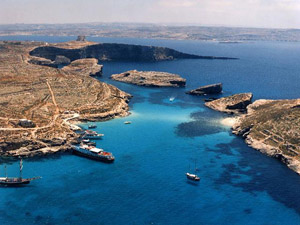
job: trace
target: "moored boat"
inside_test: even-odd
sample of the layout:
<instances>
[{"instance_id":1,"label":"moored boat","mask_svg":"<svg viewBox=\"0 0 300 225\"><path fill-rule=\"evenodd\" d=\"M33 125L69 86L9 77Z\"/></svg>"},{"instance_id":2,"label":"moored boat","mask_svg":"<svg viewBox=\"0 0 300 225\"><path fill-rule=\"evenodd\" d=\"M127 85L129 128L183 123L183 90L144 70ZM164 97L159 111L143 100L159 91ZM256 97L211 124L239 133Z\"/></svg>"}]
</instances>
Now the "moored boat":
<instances>
[{"instance_id":1,"label":"moored boat","mask_svg":"<svg viewBox=\"0 0 300 225\"><path fill-rule=\"evenodd\" d=\"M196 181L200 181L200 177L198 175L189 173L186 173L187 178L190 180Z\"/></svg>"},{"instance_id":2,"label":"moored boat","mask_svg":"<svg viewBox=\"0 0 300 225\"><path fill-rule=\"evenodd\" d=\"M124 124L131 124L131 121L125 121Z\"/></svg>"},{"instance_id":3,"label":"moored boat","mask_svg":"<svg viewBox=\"0 0 300 225\"><path fill-rule=\"evenodd\" d=\"M95 124L91 124L87 126L89 127L87 128L92 129L97 128L97 127Z\"/></svg>"},{"instance_id":4,"label":"moored boat","mask_svg":"<svg viewBox=\"0 0 300 225\"><path fill-rule=\"evenodd\" d=\"M195 174L187 172L186 174L185 172L187 179L194 181L200 181L200 177L196 174L196 170L197 172L198 170L196 166L196 159L195 162L195 169L194 167Z\"/></svg>"},{"instance_id":5,"label":"moored boat","mask_svg":"<svg viewBox=\"0 0 300 225\"><path fill-rule=\"evenodd\" d=\"M95 160L104 162L111 163L113 162L115 158L112 154L112 153L104 151L103 149L97 148L93 146L91 146L84 144L79 145L81 146L71 146L73 147L72 150L73 154L74 154L88 158Z\"/></svg>"},{"instance_id":6,"label":"moored boat","mask_svg":"<svg viewBox=\"0 0 300 225\"><path fill-rule=\"evenodd\" d=\"M41 177L26 178L22 178L22 174L23 164L22 159L20 159L20 176L18 177L7 177L7 175L4 177L0 177L0 185L3 186L21 186L27 184L28 184L33 180L40 179ZM6 172L6 165L5 167L5 174Z\"/></svg>"},{"instance_id":7,"label":"moored boat","mask_svg":"<svg viewBox=\"0 0 300 225\"><path fill-rule=\"evenodd\" d=\"M83 134L82 138L87 139L100 139L105 135L103 134L98 134L96 131L86 130Z\"/></svg>"}]
</instances>

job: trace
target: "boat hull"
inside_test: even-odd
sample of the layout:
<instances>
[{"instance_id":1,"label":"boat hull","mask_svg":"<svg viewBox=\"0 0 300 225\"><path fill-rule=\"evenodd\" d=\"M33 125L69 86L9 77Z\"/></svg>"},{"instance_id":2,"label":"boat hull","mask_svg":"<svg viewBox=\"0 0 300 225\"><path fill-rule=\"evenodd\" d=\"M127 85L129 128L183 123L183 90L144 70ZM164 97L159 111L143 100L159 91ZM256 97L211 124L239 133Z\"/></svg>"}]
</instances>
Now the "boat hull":
<instances>
[{"instance_id":1,"label":"boat hull","mask_svg":"<svg viewBox=\"0 0 300 225\"><path fill-rule=\"evenodd\" d=\"M24 179L16 181L0 181L0 185L3 186L20 186L25 185L30 183L30 180Z\"/></svg>"},{"instance_id":2,"label":"boat hull","mask_svg":"<svg viewBox=\"0 0 300 225\"><path fill-rule=\"evenodd\" d=\"M200 177L197 176L197 175L186 173L187 180L188 179L194 181L200 181Z\"/></svg>"},{"instance_id":3,"label":"boat hull","mask_svg":"<svg viewBox=\"0 0 300 225\"><path fill-rule=\"evenodd\" d=\"M91 153L86 150L81 149L78 147L77 147L72 150L72 152L73 154L83 157L98 161L104 162L107 163L113 163L114 161L114 157L113 159L109 159L106 157L105 157Z\"/></svg>"}]
</instances>

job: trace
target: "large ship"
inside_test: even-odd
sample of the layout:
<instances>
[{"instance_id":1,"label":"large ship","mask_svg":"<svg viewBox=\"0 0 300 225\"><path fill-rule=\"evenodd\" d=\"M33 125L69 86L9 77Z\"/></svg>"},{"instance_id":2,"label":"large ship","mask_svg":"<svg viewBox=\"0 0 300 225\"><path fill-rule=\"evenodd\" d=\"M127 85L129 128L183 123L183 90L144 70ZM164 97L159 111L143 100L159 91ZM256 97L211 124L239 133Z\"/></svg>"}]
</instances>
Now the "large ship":
<instances>
[{"instance_id":1,"label":"large ship","mask_svg":"<svg viewBox=\"0 0 300 225\"><path fill-rule=\"evenodd\" d=\"M115 158L112 154L112 153L104 151L103 149L97 148L93 146L91 146L84 144L79 145L81 146L71 146L73 147L72 150L73 154L74 154L88 158L104 162L111 163L113 162Z\"/></svg>"},{"instance_id":2,"label":"large ship","mask_svg":"<svg viewBox=\"0 0 300 225\"><path fill-rule=\"evenodd\" d=\"M22 159L20 159L20 176L18 177L8 177L6 171L6 165L5 168L5 177L0 177L0 185L3 186L20 186L25 184L29 184L32 180L40 179L42 177L26 178L22 178L22 174L23 164Z\"/></svg>"}]
</instances>

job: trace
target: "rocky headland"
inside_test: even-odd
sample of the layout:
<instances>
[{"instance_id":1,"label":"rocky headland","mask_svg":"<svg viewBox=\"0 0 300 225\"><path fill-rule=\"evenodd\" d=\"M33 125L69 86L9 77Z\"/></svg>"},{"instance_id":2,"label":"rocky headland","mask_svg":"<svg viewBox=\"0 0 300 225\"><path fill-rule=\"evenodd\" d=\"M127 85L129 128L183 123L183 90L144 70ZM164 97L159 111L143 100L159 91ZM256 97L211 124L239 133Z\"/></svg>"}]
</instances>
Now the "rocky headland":
<instances>
[{"instance_id":1,"label":"rocky headland","mask_svg":"<svg viewBox=\"0 0 300 225\"><path fill-rule=\"evenodd\" d=\"M300 99L294 100L258 100L248 106L248 113L239 118L233 127L233 133L244 137L247 144L265 154L277 158L287 165L291 169L300 175L300 143L299 139L300 135Z\"/></svg>"},{"instance_id":2,"label":"rocky headland","mask_svg":"<svg viewBox=\"0 0 300 225\"><path fill-rule=\"evenodd\" d=\"M127 83L129 83L141 86L158 87L181 87L185 86L187 80L183 78L176 74L166 73L167 72L146 71L142 71L132 70L119 74L115 74L111 76L111 79Z\"/></svg>"},{"instance_id":3,"label":"rocky headland","mask_svg":"<svg viewBox=\"0 0 300 225\"><path fill-rule=\"evenodd\" d=\"M252 97L253 97L252 93L242 93L240 94L236 94L231 96L225 97L224 97L208 102L205 103L206 106L213 109L217 111L223 112L231 114L238 114L246 112L247 106L252 103Z\"/></svg>"},{"instance_id":4,"label":"rocky headland","mask_svg":"<svg viewBox=\"0 0 300 225\"><path fill-rule=\"evenodd\" d=\"M237 114L232 125L233 133L244 138L246 143L253 148L269 156L274 157L280 160L296 173L300 174L300 143L299 139L300 133L300 99L290 100L258 100L253 103L251 103L252 94L248 93L249 94L240 94L223 98L207 103L205 104L209 107L216 110L228 113L229 112ZM239 108L237 111L231 111L233 106L235 109L238 104ZM240 109L241 105L244 113L242 115Z\"/></svg>"},{"instance_id":5,"label":"rocky headland","mask_svg":"<svg viewBox=\"0 0 300 225\"><path fill-rule=\"evenodd\" d=\"M63 56L71 61L84 58L95 58L101 61L143 61L152 62L168 60L185 59L218 59L222 60L231 59L237 59L235 58L226 57L206 56L202 56L190 54L183 53L169 48L149 46L133 45L126 44L104 43L98 43L83 41L73 41L71 42L62 43L56 44L48 44L44 46L38 47L31 51L29 55L48 59L54 62L57 56Z\"/></svg>"},{"instance_id":6,"label":"rocky headland","mask_svg":"<svg viewBox=\"0 0 300 225\"><path fill-rule=\"evenodd\" d=\"M202 96L200 95L215 94L220 94L222 91L222 83L216 83L218 84L214 84L202 86L193 90L186 92L187 94L194 95L198 95Z\"/></svg>"},{"instance_id":7,"label":"rocky headland","mask_svg":"<svg viewBox=\"0 0 300 225\"><path fill-rule=\"evenodd\" d=\"M78 61L74 61L63 69L54 68L51 66L33 64L32 61L38 58L30 56L29 52L38 47L47 45L46 43L38 42L0 42L0 72L1 70L0 83L0 155L4 156L27 156L42 155L66 150L70 148L70 144L76 142L78 135L71 129L73 121L92 121L105 120L128 115L128 103L130 95L111 85L100 82L88 75L94 74L100 72L101 68L96 65L97 59L90 59ZM40 61L49 62L48 59L39 58Z\"/></svg>"}]
</instances>

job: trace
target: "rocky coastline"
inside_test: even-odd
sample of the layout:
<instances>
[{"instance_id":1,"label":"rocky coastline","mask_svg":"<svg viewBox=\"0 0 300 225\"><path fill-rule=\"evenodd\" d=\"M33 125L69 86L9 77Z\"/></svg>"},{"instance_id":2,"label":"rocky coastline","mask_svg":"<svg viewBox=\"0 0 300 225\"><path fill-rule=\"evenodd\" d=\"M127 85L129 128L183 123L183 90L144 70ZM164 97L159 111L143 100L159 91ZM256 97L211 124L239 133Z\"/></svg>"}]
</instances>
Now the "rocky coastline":
<instances>
[{"instance_id":1,"label":"rocky coastline","mask_svg":"<svg viewBox=\"0 0 300 225\"><path fill-rule=\"evenodd\" d=\"M240 100L244 99L248 104L237 104L237 97L233 98L232 96L226 97L206 103L205 105L215 110L231 114L235 114L234 123L232 125L232 132L237 135L242 137L249 146L271 157L277 158L291 169L300 175L300 144L299 140L300 130L300 99L290 100L258 100L253 103L249 102L253 95L249 93L247 94L239 94L233 96L239 96ZM243 106L241 112L240 109L232 111L232 106L234 105Z\"/></svg>"},{"instance_id":2,"label":"rocky coastline","mask_svg":"<svg viewBox=\"0 0 300 225\"><path fill-rule=\"evenodd\" d=\"M71 42L68 42L56 44L46 45L38 47L30 51L30 55L50 60L54 62L57 56L64 56L65 61L67 58L71 61L84 58L95 58L101 61L140 61L153 62L170 60L183 59L210 59L225 60L238 59L236 58L227 57L207 56L203 56L183 53L169 48L149 46L135 45L124 44L108 43L98 43L82 41L75 41Z\"/></svg>"},{"instance_id":3,"label":"rocky coastline","mask_svg":"<svg viewBox=\"0 0 300 225\"><path fill-rule=\"evenodd\" d=\"M98 59L81 59L73 62L61 69L56 68L51 65L53 61L41 58L30 56L29 52L38 47L45 45L45 43L37 42L0 42L0 70L2 71L0 83L0 156L27 157L50 154L70 149L71 144L76 143L79 135L72 130L72 124L79 121L94 121L105 120L128 115L129 111L128 103L131 96L115 87L92 78L90 75L99 75L103 67L97 64ZM21 124L20 121L34 124L34 126L27 127ZM61 62L66 63L65 58L60 57ZM43 63L31 63L34 61Z\"/></svg>"}]
</instances>

